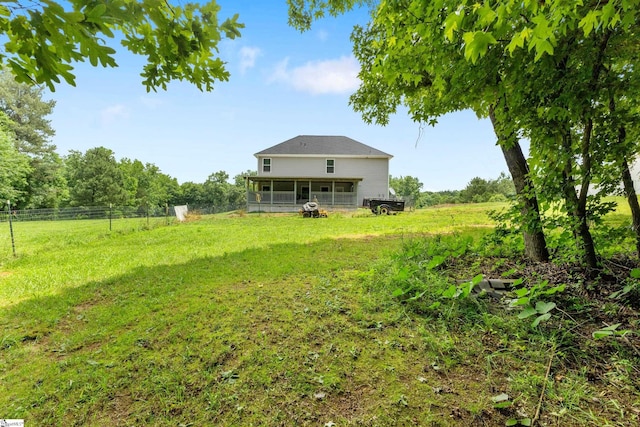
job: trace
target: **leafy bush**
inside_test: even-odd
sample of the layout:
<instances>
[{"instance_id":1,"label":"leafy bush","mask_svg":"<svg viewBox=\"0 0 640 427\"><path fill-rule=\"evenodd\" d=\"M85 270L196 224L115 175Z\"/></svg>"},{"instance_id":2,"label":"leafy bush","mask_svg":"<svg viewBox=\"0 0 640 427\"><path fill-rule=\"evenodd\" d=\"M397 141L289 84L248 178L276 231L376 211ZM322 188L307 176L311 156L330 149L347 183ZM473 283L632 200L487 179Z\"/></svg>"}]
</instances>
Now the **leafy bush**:
<instances>
[{"instance_id":1,"label":"leafy bush","mask_svg":"<svg viewBox=\"0 0 640 427\"><path fill-rule=\"evenodd\" d=\"M450 307L447 311L439 310L443 303L458 300L462 301L469 295L474 284L482 278L477 278L475 283L452 284L446 276L439 273L439 270L445 267L455 259L466 255L475 249L472 237L455 235L443 235L417 240L411 240L405 243L401 251L389 260L386 264L378 266L373 275L375 286L395 300L415 312L426 314L454 316L457 312Z\"/></svg>"}]
</instances>

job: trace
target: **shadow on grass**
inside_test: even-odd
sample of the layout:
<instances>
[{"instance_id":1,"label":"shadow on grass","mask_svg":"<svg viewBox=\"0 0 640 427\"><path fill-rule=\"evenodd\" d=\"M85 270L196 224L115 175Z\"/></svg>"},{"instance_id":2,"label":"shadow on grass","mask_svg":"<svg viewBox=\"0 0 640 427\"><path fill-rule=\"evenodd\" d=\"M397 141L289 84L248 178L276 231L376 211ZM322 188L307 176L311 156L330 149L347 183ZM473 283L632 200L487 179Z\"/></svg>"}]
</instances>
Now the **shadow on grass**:
<instances>
[{"instance_id":1,"label":"shadow on grass","mask_svg":"<svg viewBox=\"0 0 640 427\"><path fill-rule=\"evenodd\" d=\"M38 325L55 326L59 319L77 306L84 310L91 306L109 304L123 306L128 298L138 298L151 301L158 298L178 298L194 294L214 294L223 288L247 286L252 283L278 281L290 275L325 275L337 271L362 267L374 259L400 247L401 239L387 236L367 236L354 239L328 239L306 244L279 244L261 248L254 248L213 257L198 258L186 263L136 268L128 274L98 282L91 282L82 286L66 289L55 295L33 298L4 309L0 317L4 329L31 329Z\"/></svg>"},{"instance_id":2,"label":"shadow on grass","mask_svg":"<svg viewBox=\"0 0 640 427\"><path fill-rule=\"evenodd\" d=\"M31 425L315 425L505 425L516 409L497 410L491 398L502 392L518 392L518 409L532 410L537 400L537 387L547 368L544 350L528 349L532 356L522 359L521 342L503 343L491 328L499 328L499 318L490 317L488 325L453 331L443 322L409 315L403 308L365 290L357 278L379 257L402 246L403 238L365 237L353 239L326 239L308 244L282 244L193 260L187 263L137 268L125 275L63 291L57 295L28 300L0 312L0 407L4 418L23 418ZM556 393L576 394L571 378L554 385ZM605 415L610 425L622 425L630 420L610 409ZM582 387L575 399L582 405L593 392L583 381L574 381ZM584 417L574 420L570 414L561 425L584 425ZM497 340L498 352L487 345L486 338ZM624 392L635 399L635 390Z\"/></svg>"},{"instance_id":3,"label":"shadow on grass","mask_svg":"<svg viewBox=\"0 0 640 427\"><path fill-rule=\"evenodd\" d=\"M309 244L280 244L194 260L188 263L137 268L126 275L65 290L56 295L31 299L7 308L0 315L1 353L0 380L7 391L0 396L3 417L27 419L35 425L100 425L109 420L119 420L126 424L161 424L177 420L207 423L246 419L273 425L290 421L293 413L303 423L315 421L312 408L296 410L269 405L270 399L297 400L319 388L320 397L343 387L344 375L330 359L326 368L309 371L316 364L322 342L349 328L343 314L357 310L357 296L343 294L345 275L366 267L378 257L400 246L401 238L365 237L356 239L327 239ZM268 399L259 392L267 389L275 395ZM339 346L348 352L348 341Z\"/></svg>"}]
</instances>

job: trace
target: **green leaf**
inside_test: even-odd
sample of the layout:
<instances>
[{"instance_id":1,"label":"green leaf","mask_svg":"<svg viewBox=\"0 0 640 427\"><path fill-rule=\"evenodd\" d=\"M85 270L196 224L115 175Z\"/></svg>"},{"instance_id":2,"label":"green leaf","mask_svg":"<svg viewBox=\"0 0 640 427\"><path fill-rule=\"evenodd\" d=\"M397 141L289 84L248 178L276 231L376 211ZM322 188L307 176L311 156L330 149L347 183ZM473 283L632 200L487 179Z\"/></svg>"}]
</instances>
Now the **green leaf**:
<instances>
[{"instance_id":1,"label":"green leaf","mask_svg":"<svg viewBox=\"0 0 640 427\"><path fill-rule=\"evenodd\" d=\"M397 288L392 292L392 296L396 298L404 295L405 293L404 289L400 288Z\"/></svg>"},{"instance_id":2,"label":"green leaf","mask_svg":"<svg viewBox=\"0 0 640 427\"><path fill-rule=\"evenodd\" d=\"M565 290L566 286L565 284L560 284L562 285L559 285L543 291L544 292L540 292L540 294L545 295L552 295L559 292L563 292Z\"/></svg>"},{"instance_id":3,"label":"green leaf","mask_svg":"<svg viewBox=\"0 0 640 427\"><path fill-rule=\"evenodd\" d=\"M66 15L69 22L75 23L79 23L83 21L85 17L85 16L82 12L76 11L72 11L74 12L70 12Z\"/></svg>"},{"instance_id":4,"label":"green leaf","mask_svg":"<svg viewBox=\"0 0 640 427\"><path fill-rule=\"evenodd\" d=\"M534 315L538 314L538 311L534 308L530 306L528 307L527 307L519 313L517 317L520 319L524 319Z\"/></svg>"},{"instance_id":5,"label":"green leaf","mask_svg":"<svg viewBox=\"0 0 640 427\"><path fill-rule=\"evenodd\" d=\"M507 277L513 274L517 271L515 268L512 268L507 271L503 272L501 275L501 277Z\"/></svg>"},{"instance_id":6,"label":"green leaf","mask_svg":"<svg viewBox=\"0 0 640 427\"><path fill-rule=\"evenodd\" d=\"M427 291L426 290L421 292L416 292L416 293L413 297L409 298L409 301L414 301L420 299L425 295Z\"/></svg>"},{"instance_id":7,"label":"green leaf","mask_svg":"<svg viewBox=\"0 0 640 427\"><path fill-rule=\"evenodd\" d=\"M615 2L608 2L602 9L601 21L603 25L611 28L617 24L620 20L620 16L615 7Z\"/></svg>"},{"instance_id":8,"label":"green leaf","mask_svg":"<svg viewBox=\"0 0 640 427\"><path fill-rule=\"evenodd\" d=\"M623 295L625 295L635 288L635 286L633 285L627 285L621 290L619 290L612 293L608 296L608 298L613 299L615 299Z\"/></svg>"},{"instance_id":9,"label":"green leaf","mask_svg":"<svg viewBox=\"0 0 640 427\"><path fill-rule=\"evenodd\" d=\"M532 41L532 46L535 47L536 54L534 60L534 61L538 61L543 55L545 53L549 54L550 56L553 55L554 50L552 45L549 40L537 38Z\"/></svg>"},{"instance_id":10,"label":"green leaf","mask_svg":"<svg viewBox=\"0 0 640 427\"><path fill-rule=\"evenodd\" d=\"M454 285L452 285L442 293L442 296L446 298L454 298L454 295L455 297L457 291L457 287Z\"/></svg>"},{"instance_id":11,"label":"green leaf","mask_svg":"<svg viewBox=\"0 0 640 427\"><path fill-rule=\"evenodd\" d=\"M458 11L448 15L444 23L445 32L445 36L449 41L453 41L455 32L460 29L461 24L464 17L464 14Z\"/></svg>"},{"instance_id":12,"label":"green leaf","mask_svg":"<svg viewBox=\"0 0 640 427\"><path fill-rule=\"evenodd\" d=\"M434 310L440 307L441 305L442 304L438 301L436 301L428 307L428 309L433 310Z\"/></svg>"},{"instance_id":13,"label":"green leaf","mask_svg":"<svg viewBox=\"0 0 640 427\"><path fill-rule=\"evenodd\" d=\"M530 302L530 298L528 297L523 297L511 301L509 305L511 307L515 307L519 306L528 305Z\"/></svg>"},{"instance_id":14,"label":"green leaf","mask_svg":"<svg viewBox=\"0 0 640 427\"><path fill-rule=\"evenodd\" d=\"M429 262L426 267L429 270L433 269L439 266L443 263L445 262L446 258L445 256L440 255L438 256L434 256Z\"/></svg>"},{"instance_id":15,"label":"green leaf","mask_svg":"<svg viewBox=\"0 0 640 427\"><path fill-rule=\"evenodd\" d=\"M396 277L395 278L400 281L403 281L409 278L410 277L410 273L408 268L407 267L403 267L396 273Z\"/></svg>"},{"instance_id":16,"label":"green leaf","mask_svg":"<svg viewBox=\"0 0 640 427\"><path fill-rule=\"evenodd\" d=\"M479 24L484 27L492 23L497 17L496 13L488 4L484 4L482 7L478 8L476 12L479 16Z\"/></svg>"},{"instance_id":17,"label":"green leaf","mask_svg":"<svg viewBox=\"0 0 640 427\"><path fill-rule=\"evenodd\" d=\"M601 15L601 11L597 10L590 10L580 22L579 21L578 27L583 29L585 37L589 35L593 29L599 27L599 16Z\"/></svg>"},{"instance_id":18,"label":"green leaf","mask_svg":"<svg viewBox=\"0 0 640 427\"><path fill-rule=\"evenodd\" d=\"M640 279L640 268L633 268L630 273L630 277L637 279Z\"/></svg>"},{"instance_id":19,"label":"green leaf","mask_svg":"<svg viewBox=\"0 0 640 427\"><path fill-rule=\"evenodd\" d=\"M462 296L463 298L467 298L470 294L474 287L474 280L461 284L458 288L458 296Z\"/></svg>"},{"instance_id":20,"label":"green leaf","mask_svg":"<svg viewBox=\"0 0 640 427\"><path fill-rule=\"evenodd\" d=\"M100 18L106 12L107 8L106 4L102 3L98 3L93 9L86 13L87 18L91 19L89 20L94 20Z\"/></svg>"},{"instance_id":21,"label":"green leaf","mask_svg":"<svg viewBox=\"0 0 640 427\"><path fill-rule=\"evenodd\" d=\"M532 324L532 327L536 327L538 326L540 322L550 319L551 315L550 313L547 313L537 317Z\"/></svg>"},{"instance_id":22,"label":"green leaf","mask_svg":"<svg viewBox=\"0 0 640 427\"><path fill-rule=\"evenodd\" d=\"M547 313L552 310L556 307L555 303L551 302L537 301L535 309L538 313L543 314Z\"/></svg>"},{"instance_id":23,"label":"green leaf","mask_svg":"<svg viewBox=\"0 0 640 427\"><path fill-rule=\"evenodd\" d=\"M603 331L613 331L617 330L617 328L622 324L620 323L616 323L618 324L614 324L601 329Z\"/></svg>"},{"instance_id":24,"label":"green leaf","mask_svg":"<svg viewBox=\"0 0 640 427\"><path fill-rule=\"evenodd\" d=\"M465 58L475 64L480 57L485 55L490 45L497 43L491 32L477 31L475 32L466 32L463 36L465 43Z\"/></svg>"},{"instance_id":25,"label":"green leaf","mask_svg":"<svg viewBox=\"0 0 640 427\"><path fill-rule=\"evenodd\" d=\"M549 22L543 12L530 19L532 22L536 24L533 30L533 37L541 39L546 40L552 36L552 31L549 25Z\"/></svg>"},{"instance_id":26,"label":"green leaf","mask_svg":"<svg viewBox=\"0 0 640 427\"><path fill-rule=\"evenodd\" d=\"M529 294L530 290L526 288L519 288L521 289L517 289L513 292L515 293L517 297L523 297Z\"/></svg>"},{"instance_id":27,"label":"green leaf","mask_svg":"<svg viewBox=\"0 0 640 427\"><path fill-rule=\"evenodd\" d=\"M518 48L523 48L524 46L524 41L519 35L515 35L505 49L511 54Z\"/></svg>"},{"instance_id":28,"label":"green leaf","mask_svg":"<svg viewBox=\"0 0 640 427\"><path fill-rule=\"evenodd\" d=\"M492 402L497 403L507 401L509 400L509 395L505 393L501 393L501 394L491 397Z\"/></svg>"},{"instance_id":29,"label":"green leaf","mask_svg":"<svg viewBox=\"0 0 640 427\"><path fill-rule=\"evenodd\" d=\"M483 280L483 276L482 274L478 274L473 278L471 282L474 286L478 284Z\"/></svg>"},{"instance_id":30,"label":"green leaf","mask_svg":"<svg viewBox=\"0 0 640 427\"><path fill-rule=\"evenodd\" d=\"M514 403L510 401L507 401L503 402L497 403L493 405L495 409L502 409L511 407L513 404Z\"/></svg>"},{"instance_id":31,"label":"green leaf","mask_svg":"<svg viewBox=\"0 0 640 427\"><path fill-rule=\"evenodd\" d=\"M599 330L593 332L592 335L594 339L600 339L606 337L611 336L615 333L613 331L607 330Z\"/></svg>"}]
</instances>

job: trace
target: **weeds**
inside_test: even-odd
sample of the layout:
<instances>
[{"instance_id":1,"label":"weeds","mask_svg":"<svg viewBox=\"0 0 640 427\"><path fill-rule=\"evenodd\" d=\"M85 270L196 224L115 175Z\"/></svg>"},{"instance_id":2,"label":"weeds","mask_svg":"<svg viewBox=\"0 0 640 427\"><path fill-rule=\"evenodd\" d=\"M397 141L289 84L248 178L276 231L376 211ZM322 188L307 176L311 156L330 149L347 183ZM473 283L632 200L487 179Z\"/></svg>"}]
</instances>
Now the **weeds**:
<instances>
[{"instance_id":1,"label":"weeds","mask_svg":"<svg viewBox=\"0 0 640 427\"><path fill-rule=\"evenodd\" d=\"M503 369L495 361L515 357L530 361L548 359L546 368L539 367L546 375L535 374L531 366L509 374L509 385L503 390L510 391L517 399L502 399L506 394L499 394L501 401L493 401L494 407L509 416L505 425L532 425L539 419L549 419L550 413L559 418L568 419L568 413L576 420L584 420L584 414L577 415L571 399L563 396L554 402L554 388L546 390L565 376L552 377L556 365L567 366L569 354L579 352L574 367L580 367L585 360L598 360L598 352L603 350L590 340L625 339L630 332L619 323L576 334L575 330L585 330L584 312L590 322L588 300L565 295L567 288L566 284L552 284L549 280L535 275L528 277L515 280L502 303L484 304L480 294L473 294L472 290L484 278L478 274L472 279L451 283L450 275L460 276L459 271L453 271L476 253L485 253L486 239L478 246L468 239L452 242L440 236L405 243L401 251L384 268L370 277L385 277L378 289L387 293L387 298L394 300L410 312L441 325L439 332L432 331L423 335L427 349L437 355L434 367L453 367L469 356L464 352L454 351L447 338L451 334L459 335L464 330L482 332L483 340L477 346L493 348L494 353L487 354L487 372L497 373ZM623 300L637 288L636 280L640 273L633 268L628 284L608 297L610 302L604 304L602 312L617 316L622 308L612 302ZM620 389L619 381L635 384L635 392L627 388L624 393L637 394L638 382L631 380L634 374L623 368L596 373L612 387ZM535 349L538 344L548 349L547 342L557 342L563 345L557 349L554 345L549 358ZM580 398L581 404L597 395L594 387L587 387ZM506 270L510 263L503 263L503 276L518 275L517 267ZM577 373L575 382L583 381L591 376L592 372ZM626 345L636 357L640 355L632 342L627 340ZM621 351L614 341L606 345L607 351ZM467 263L465 268L469 271L483 265L476 263ZM557 410L551 409L545 414L540 411L543 405L552 407L557 404ZM616 357L612 357L610 366L615 366ZM452 363L451 355L456 355L457 362ZM495 255L494 248L488 247L488 251ZM572 293L581 287L573 285ZM548 322L548 326L542 327L543 322ZM440 339L432 341L434 335Z\"/></svg>"}]
</instances>

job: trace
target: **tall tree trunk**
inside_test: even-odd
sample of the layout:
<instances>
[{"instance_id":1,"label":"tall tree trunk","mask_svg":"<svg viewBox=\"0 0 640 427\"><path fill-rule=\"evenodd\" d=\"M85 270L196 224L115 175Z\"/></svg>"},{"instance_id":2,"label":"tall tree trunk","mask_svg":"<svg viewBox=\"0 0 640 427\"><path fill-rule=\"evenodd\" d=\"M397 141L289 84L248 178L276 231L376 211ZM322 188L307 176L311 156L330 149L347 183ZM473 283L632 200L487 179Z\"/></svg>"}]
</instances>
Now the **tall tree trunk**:
<instances>
[{"instance_id":1,"label":"tall tree trunk","mask_svg":"<svg viewBox=\"0 0 640 427\"><path fill-rule=\"evenodd\" d=\"M633 231L635 235L636 245L636 250L639 258L640 256L640 208L629 165L627 160L628 156L626 154L622 157L621 170L622 174L623 190L631 210ZM626 127L622 125L618 127L617 138L617 146L619 150L624 148L626 137ZM616 109L615 101L612 95L610 94L609 108L612 115L615 113Z\"/></svg>"},{"instance_id":2,"label":"tall tree trunk","mask_svg":"<svg viewBox=\"0 0 640 427\"><path fill-rule=\"evenodd\" d=\"M624 192L631 210L633 230L635 235L636 243L636 250L640 258L640 204L639 204L628 162L625 157L622 166L622 177Z\"/></svg>"},{"instance_id":3,"label":"tall tree trunk","mask_svg":"<svg viewBox=\"0 0 640 427\"><path fill-rule=\"evenodd\" d=\"M594 241L590 231L587 219L587 200L588 192L591 181L591 165L592 161L591 154L591 138L593 130L592 107L588 106L581 114L584 125L580 150L582 161L580 168L580 185L579 196L576 192L576 180L574 176L574 154L572 144L571 126L568 121L561 128L561 147L564 152L565 163L563 169L563 190L567 213L572 220L572 228L581 243L585 265L591 271L597 270L598 264ZM603 68L604 56L612 31L605 31L599 41L594 63L591 72L591 78L587 85L589 90L595 97ZM566 69L566 61L562 61L562 69Z\"/></svg>"},{"instance_id":4,"label":"tall tree trunk","mask_svg":"<svg viewBox=\"0 0 640 427\"><path fill-rule=\"evenodd\" d=\"M514 137L510 138L503 134L495 113L495 106L490 106L489 115L500 146L514 183L518 200L521 206L522 224L525 249L525 256L534 261L546 262L550 259L541 222L538 202L534 191L534 187L529 177L529 167L518 140Z\"/></svg>"},{"instance_id":5,"label":"tall tree trunk","mask_svg":"<svg viewBox=\"0 0 640 427\"><path fill-rule=\"evenodd\" d=\"M581 241L584 261L588 269L593 271L598 268L597 256L595 250L595 245L587 222L586 207L579 202L575 189L572 177L563 172L564 190L564 195L567 214L576 221L572 226L575 236Z\"/></svg>"},{"instance_id":6,"label":"tall tree trunk","mask_svg":"<svg viewBox=\"0 0 640 427\"><path fill-rule=\"evenodd\" d=\"M593 131L593 124L591 106L582 115L584 122L581 145L581 155L582 159L581 170L582 179L580 183L581 187L578 197L572 185L571 191L572 196L577 198L571 202L575 203L575 213L578 224L577 231L582 241L585 260L588 269L593 270L598 268L597 256L593 239L589 227L587 219L587 197L589 188L591 181L592 166L591 149L591 139ZM595 61L592 70L591 79L588 86L595 99L595 95L599 86L600 77L603 70L605 52L612 33L610 30L606 30L599 42ZM567 154L567 164L565 172L573 185L573 178L571 175L573 158L568 154L572 152L570 139L566 140L563 137L563 145ZM570 134L564 134L570 138Z\"/></svg>"},{"instance_id":7,"label":"tall tree trunk","mask_svg":"<svg viewBox=\"0 0 640 427\"><path fill-rule=\"evenodd\" d=\"M587 216L586 203L588 188L590 182L588 178L589 171L585 170L582 171L583 177L581 184L580 197L578 197L575 187L575 181L573 177L573 159L571 147L571 139L570 130L566 130L562 136L562 147L565 152L566 158L563 174L563 187L567 213L575 222L572 227L582 244L584 261L588 269L592 271L598 268L597 257L593 240L587 221ZM584 138L590 138L591 130L588 123L585 127ZM590 163L590 157L586 156L583 150L583 168ZM589 142L583 140L583 149L588 148Z\"/></svg>"}]
</instances>

